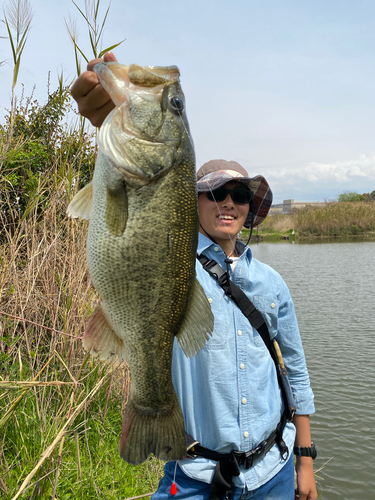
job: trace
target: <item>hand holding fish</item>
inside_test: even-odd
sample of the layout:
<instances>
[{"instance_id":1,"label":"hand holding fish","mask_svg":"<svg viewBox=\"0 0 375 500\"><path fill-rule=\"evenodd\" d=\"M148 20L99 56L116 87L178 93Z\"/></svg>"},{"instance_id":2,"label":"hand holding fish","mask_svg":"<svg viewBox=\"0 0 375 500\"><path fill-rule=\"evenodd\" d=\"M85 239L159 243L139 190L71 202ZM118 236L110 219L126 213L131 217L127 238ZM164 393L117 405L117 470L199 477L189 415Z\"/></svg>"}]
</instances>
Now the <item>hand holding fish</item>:
<instances>
[{"instance_id":1,"label":"hand holding fish","mask_svg":"<svg viewBox=\"0 0 375 500\"><path fill-rule=\"evenodd\" d=\"M81 74L71 88L71 93L73 97L77 102L79 111L81 115L89 119L93 126L100 127L106 117L115 106L106 90L102 87L97 75L93 70L95 65L102 62L117 62L116 58L112 52L107 52L102 59L95 59L90 61L87 66L87 70Z\"/></svg>"}]
</instances>

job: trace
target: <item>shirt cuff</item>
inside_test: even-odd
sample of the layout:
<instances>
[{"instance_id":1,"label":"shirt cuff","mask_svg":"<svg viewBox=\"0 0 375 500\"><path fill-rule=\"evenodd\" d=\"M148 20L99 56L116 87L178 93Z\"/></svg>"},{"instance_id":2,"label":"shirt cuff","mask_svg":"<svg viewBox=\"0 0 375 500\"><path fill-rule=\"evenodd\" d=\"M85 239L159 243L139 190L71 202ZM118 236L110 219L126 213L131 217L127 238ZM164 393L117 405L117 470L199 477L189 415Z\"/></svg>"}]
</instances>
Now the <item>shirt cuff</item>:
<instances>
[{"instance_id":1,"label":"shirt cuff","mask_svg":"<svg viewBox=\"0 0 375 500\"><path fill-rule=\"evenodd\" d=\"M303 415L309 415L315 413L314 399L314 395L312 389L310 388L304 391L299 391L293 394L294 402L296 406L296 414Z\"/></svg>"}]
</instances>

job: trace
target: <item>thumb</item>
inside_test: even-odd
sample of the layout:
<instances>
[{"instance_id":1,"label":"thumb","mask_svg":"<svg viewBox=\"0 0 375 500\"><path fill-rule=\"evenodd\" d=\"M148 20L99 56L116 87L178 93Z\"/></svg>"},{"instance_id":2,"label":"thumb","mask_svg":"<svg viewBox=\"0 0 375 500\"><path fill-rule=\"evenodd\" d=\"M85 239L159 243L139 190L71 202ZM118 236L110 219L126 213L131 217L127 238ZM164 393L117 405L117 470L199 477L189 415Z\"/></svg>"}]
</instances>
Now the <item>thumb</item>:
<instances>
[{"instance_id":1,"label":"thumb","mask_svg":"<svg viewBox=\"0 0 375 500\"><path fill-rule=\"evenodd\" d=\"M117 62L117 59L115 55L110 51L105 53L103 58L104 60L104 62Z\"/></svg>"}]
</instances>

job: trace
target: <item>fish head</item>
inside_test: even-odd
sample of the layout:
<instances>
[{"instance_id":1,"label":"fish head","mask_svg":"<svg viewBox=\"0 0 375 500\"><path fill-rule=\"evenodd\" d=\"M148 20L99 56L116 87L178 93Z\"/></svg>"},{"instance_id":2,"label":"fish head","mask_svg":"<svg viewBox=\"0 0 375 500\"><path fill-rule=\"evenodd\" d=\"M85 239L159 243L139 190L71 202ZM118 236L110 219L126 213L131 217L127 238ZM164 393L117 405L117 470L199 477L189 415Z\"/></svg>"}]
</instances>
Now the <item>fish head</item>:
<instances>
[{"instance_id":1,"label":"fish head","mask_svg":"<svg viewBox=\"0 0 375 500\"><path fill-rule=\"evenodd\" d=\"M164 67L143 67L136 65L125 66L115 62L97 64L94 68L102 85L110 95L116 107L107 117L100 130L98 141L100 149L115 165L128 184L134 187L143 186L163 175L188 156L194 162L194 148L191 139L185 109L185 98L179 82L179 71L176 66Z\"/></svg>"}]
</instances>

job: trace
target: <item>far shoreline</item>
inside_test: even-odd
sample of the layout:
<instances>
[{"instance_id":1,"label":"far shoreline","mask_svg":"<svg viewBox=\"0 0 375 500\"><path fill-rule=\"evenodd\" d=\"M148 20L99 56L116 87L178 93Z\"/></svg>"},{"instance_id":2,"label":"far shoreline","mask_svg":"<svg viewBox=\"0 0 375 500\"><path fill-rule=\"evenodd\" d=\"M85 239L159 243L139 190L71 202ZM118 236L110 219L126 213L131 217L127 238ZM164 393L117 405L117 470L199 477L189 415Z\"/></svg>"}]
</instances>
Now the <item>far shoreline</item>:
<instances>
[{"instance_id":1,"label":"far shoreline","mask_svg":"<svg viewBox=\"0 0 375 500\"><path fill-rule=\"evenodd\" d=\"M325 241L329 239L336 241L346 239L354 240L364 239L369 241L375 238L375 202L357 201L359 202L342 202L328 203L319 207L310 206L294 210L288 214L276 214L268 215L262 224L253 229L252 242L289 241ZM250 233L248 229L243 228L241 232L242 239L246 241Z\"/></svg>"}]
</instances>

